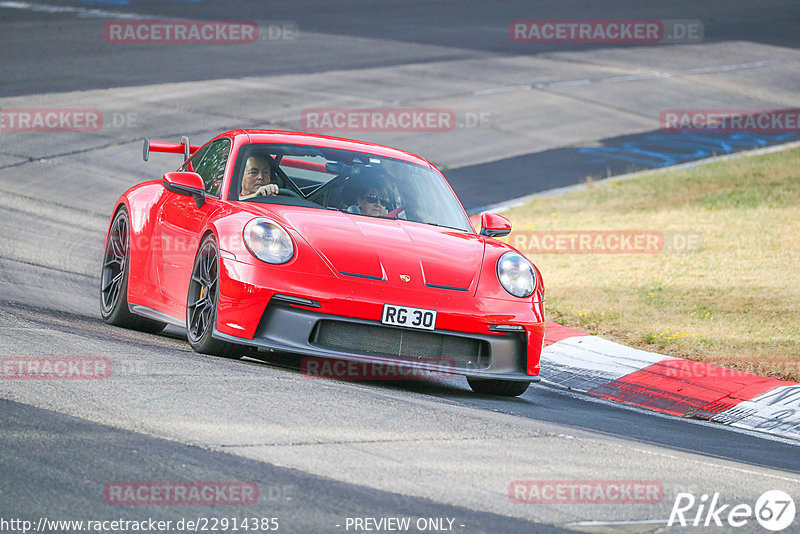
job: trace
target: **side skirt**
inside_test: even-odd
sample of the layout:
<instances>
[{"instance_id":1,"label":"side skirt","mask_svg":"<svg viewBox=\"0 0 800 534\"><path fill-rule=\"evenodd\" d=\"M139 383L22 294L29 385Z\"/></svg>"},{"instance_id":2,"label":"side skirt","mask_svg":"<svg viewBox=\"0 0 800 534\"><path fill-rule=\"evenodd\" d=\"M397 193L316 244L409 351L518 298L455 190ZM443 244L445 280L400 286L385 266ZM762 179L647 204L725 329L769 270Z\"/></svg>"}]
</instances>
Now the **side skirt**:
<instances>
[{"instance_id":1,"label":"side skirt","mask_svg":"<svg viewBox=\"0 0 800 534\"><path fill-rule=\"evenodd\" d=\"M128 307L130 312L135 314L182 328L186 328L185 320L178 319L168 314L143 305L129 303Z\"/></svg>"}]
</instances>

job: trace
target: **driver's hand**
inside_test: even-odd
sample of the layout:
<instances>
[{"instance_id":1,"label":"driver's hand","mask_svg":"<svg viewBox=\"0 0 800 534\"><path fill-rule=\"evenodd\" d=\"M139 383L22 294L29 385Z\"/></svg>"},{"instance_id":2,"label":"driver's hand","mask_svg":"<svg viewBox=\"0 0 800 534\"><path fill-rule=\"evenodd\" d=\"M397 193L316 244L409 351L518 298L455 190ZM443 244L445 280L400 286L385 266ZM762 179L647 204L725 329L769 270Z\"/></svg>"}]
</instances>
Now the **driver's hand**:
<instances>
[{"instance_id":1,"label":"driver's hand","mask_svg":"<svg viewBox=\"0 0 800 534\"><path fill-rule=\"evenodd\" d=\"M278 194L279 188L277 184L267 184L256 189L255 196L273 196Z\"/></svg>"}]
</instances>

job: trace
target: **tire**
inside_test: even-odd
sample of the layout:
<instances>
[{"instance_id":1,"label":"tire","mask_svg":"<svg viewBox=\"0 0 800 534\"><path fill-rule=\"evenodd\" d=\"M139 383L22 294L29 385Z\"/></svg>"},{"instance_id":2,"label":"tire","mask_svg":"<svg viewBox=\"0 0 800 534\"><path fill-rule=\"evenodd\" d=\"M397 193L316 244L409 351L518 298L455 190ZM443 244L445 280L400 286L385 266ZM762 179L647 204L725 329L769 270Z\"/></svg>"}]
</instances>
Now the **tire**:
<instances>
[{"instance_id":1,"label":"tire","mask_svg":"<svg viewBox=\"0 0 800 534\"><path fill-rule=\"evenodd\" d=\"M496 379L484 379L467 377L467 380L472 390L476 393L486 395L490 395L508 397L514 397L522 395L528 388L531 382L521 381L516 381Z\"/></svg>"},{"instance_id":2,"label":"tire","mask_svg":"<svg viewBox=\"0 0 800 534\"><path fill-rule=\"evenodd\" d=\"M187 296L187 338L193 350L200 353L228 357L237 357L242 352L240 348L233 344L213 338L212 334L216 323L219 292L219 251L213 235L208 235L200 244L193 268Z\"/></svg>"},{"instance_id":3,"label":"tire","mask_svg":"<svg viewBox=\"0 0 800 534\"><path fill-rule=\"evenodd\" d=\"M166 323L135 315L129 311L127 296L130 256L130 221L126 207L122 207L117 212L113 220L107 237L100 280L100 298L101 316L106 323L116 326L138 330L151 333L159 332L165 328Z\"/></svg>"}]
</instances>

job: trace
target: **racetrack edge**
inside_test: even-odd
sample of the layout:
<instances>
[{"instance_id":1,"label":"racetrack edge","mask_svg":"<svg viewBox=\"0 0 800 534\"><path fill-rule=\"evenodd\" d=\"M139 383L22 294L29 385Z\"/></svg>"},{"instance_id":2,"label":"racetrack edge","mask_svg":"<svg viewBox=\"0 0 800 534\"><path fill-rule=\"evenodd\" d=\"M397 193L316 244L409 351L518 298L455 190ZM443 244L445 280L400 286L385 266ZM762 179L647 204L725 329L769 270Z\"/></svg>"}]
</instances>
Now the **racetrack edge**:
<instances>
[{"instance_id":1,"label":"racetrack edge","mask_svg":"<svg viewBox=\"0 0 800 534\"><path fill-rule=\"evenodd\" d=\"M800 384L752 374L721 367L632 348L552 322L547 322L541 360L541 379L561 387L667 414L725 424L736 427L800 440Z\"/></svg>"}]
</instances>

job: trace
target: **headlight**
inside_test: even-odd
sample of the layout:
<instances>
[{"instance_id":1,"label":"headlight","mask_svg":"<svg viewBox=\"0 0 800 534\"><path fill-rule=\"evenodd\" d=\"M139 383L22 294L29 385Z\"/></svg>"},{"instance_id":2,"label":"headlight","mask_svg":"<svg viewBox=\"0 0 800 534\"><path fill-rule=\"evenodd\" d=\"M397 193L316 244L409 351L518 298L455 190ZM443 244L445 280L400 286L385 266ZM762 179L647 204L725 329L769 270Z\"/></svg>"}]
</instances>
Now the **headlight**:
<instances>
[{"instance_id":1,"label":"headlight","mask_svg":"<svg viewBox=\"0 0 800 534\"><path fill-rule=\"evenodd\" d=\"M503 287L507 291L512 295L519 297L527 297L532 294L536 286L536 275L532 264L524 257L520 254L515 252L507 252L501 256L497 264L497 273L498 279Z\"/></svg>"},{"instance_id":2,"label":"headlight","mask_svg":"<svg viewBox=\"0 0 800 534\"><path fill-rule=\"evenodd\" d=\"M287 262L294 256L294 247L291 238L286 230L272 221L265 219L253 219L244 227L244 241L250 252L258 259L271 264L282 264Z\"/></svg>"}]
</instances>

